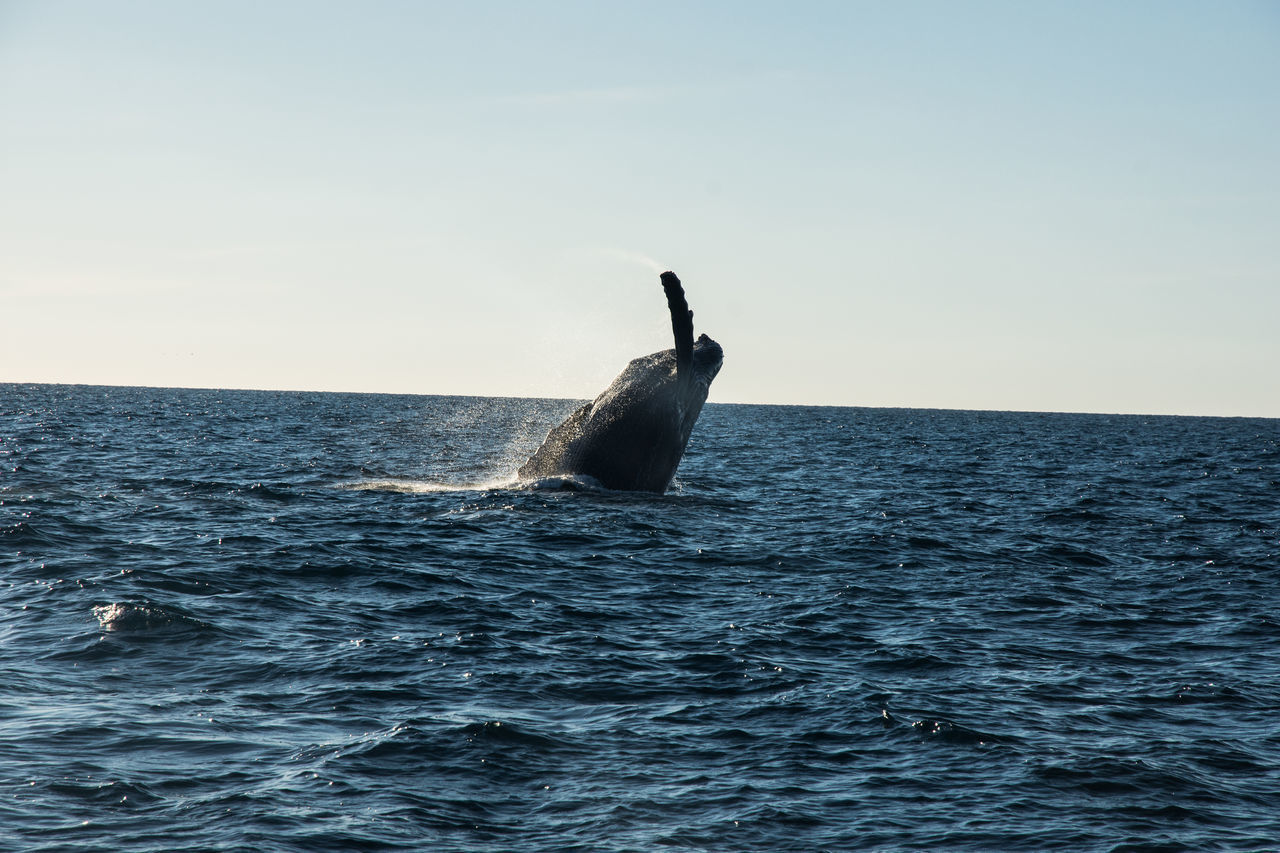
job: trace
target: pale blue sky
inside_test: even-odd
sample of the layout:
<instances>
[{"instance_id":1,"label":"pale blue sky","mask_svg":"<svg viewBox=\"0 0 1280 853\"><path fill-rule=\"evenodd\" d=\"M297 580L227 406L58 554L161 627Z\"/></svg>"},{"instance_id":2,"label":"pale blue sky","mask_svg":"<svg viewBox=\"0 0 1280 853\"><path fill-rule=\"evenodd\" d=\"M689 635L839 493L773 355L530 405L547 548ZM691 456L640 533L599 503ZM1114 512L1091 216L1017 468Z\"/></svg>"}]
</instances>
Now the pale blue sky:
<instances>
[{"instance_id":1,"label":"pale blue sky","mask_svg":"<svg viewBox=\"0 0 1280 853\"><path fill-rule=\"evenodd\" d=\"M633 357L671 345L658 271L671 267L684 279L698 327L723 343L727 357L711 401L1280 416L1280 2L908 3L4 2L0 6L0 380L592 397Z\"/></svg>"}]
</instances>

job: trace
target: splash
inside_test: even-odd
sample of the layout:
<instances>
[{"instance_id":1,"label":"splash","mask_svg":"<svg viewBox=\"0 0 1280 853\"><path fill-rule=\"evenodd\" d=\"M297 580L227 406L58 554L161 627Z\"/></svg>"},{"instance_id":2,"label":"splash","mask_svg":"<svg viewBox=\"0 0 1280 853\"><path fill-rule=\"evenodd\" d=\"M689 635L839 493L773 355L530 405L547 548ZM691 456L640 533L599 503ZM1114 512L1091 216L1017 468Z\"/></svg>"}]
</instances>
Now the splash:
<instances>
[{"instance_id":1,"label":"splash","mask_svg":"<svg viewBox=\"0 0 1280 853\"><path fill-rule=\"evenodd\" d=\"M477 482L456 483L425 480L397 479L369 480L338 484L337 488L355 491L374 491L410 494L489 491L565 491L604 492L608 490L594 478L587 475L565 475L527 480L511 477L503 477Z\"/></svg>"},{"instance_id":2,"label":"splash","mask_svg":"<svg viewBox=\"0 0 1280 853\"><path fill-rule=\"evenodd\" d=\"M369 480L338 484L338 488L357 491L380 491L409 494L503 490L517 488L520 484L507 476L476 482L445 482L426 480L402 479L389 479Z\"/></svg>"}]
</instances>

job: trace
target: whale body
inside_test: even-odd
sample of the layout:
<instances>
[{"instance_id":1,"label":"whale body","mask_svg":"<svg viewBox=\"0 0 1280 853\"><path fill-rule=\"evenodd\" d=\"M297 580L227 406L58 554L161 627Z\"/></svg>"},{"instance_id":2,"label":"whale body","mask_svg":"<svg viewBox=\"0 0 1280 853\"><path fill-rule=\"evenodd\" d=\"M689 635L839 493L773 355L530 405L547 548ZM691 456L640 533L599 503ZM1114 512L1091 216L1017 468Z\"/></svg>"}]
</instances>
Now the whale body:
<instances>
[{"instance_id":1,"label":"whale body","mask_svg":"<svg viewBox=\"0 0 1280 853\"><path fill-rule=\"evenodd\" d=\"M708 394L710 385L722 366L723 352L719 344L704 334L693 339L693 312L689 310L681 282L672 271L660 275L671 316L676 347L633 359L605 391L570 414L562 423L552 429L536 452L518 469L521 480L555 477L590 477L608 489L663 493L669 487Z\"/></svg>"}]
</instances>

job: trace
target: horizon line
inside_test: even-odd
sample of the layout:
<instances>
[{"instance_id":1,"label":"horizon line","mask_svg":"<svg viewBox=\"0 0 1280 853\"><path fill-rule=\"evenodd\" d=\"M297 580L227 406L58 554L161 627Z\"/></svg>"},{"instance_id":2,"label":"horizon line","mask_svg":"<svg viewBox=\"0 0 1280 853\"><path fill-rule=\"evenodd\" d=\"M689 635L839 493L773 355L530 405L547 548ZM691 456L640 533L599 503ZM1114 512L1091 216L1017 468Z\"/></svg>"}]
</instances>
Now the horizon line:
<instances>
[{"instance_id":1,"label":"horizon line","mask_svg":"<svg viewBox=\"0 0 1280 853\"><path fill-rule=\"evenodd\" d=\"M499 394L469 394L422 392L296 388L269 388L135 384L88 382L64 382L30 381L0 379L0 385L28 385L79 388L108 388L157 390L247 392L299 394L328 394L382 396L449 397L465 399L493 399L583 402L593 398ZM708 399L707 405L894 410L1026 414L1092 415L1098 416L1207 418L1261 420L1280 420L1280 416L1237 414L1200 414L1132 411L1075 411L1059 409L1028 409L968 408L922 405L893 405L826 403L773 403Z\"/></svg>"}]
</instances>

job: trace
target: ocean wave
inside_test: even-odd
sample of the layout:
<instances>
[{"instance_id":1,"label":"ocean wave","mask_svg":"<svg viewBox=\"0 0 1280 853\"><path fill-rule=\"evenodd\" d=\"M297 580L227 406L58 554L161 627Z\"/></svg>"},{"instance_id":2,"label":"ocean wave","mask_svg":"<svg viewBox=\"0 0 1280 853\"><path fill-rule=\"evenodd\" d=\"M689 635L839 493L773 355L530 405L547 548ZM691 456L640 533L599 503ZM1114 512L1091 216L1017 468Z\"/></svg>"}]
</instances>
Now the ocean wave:
<instances>
[{"instance_id":1,"label":"ocean wave","mask_svg":"<svg viewBox=\"0 0 1280 853\"><path fill-rule=\"evenodd\" d=\"M528 488L509 474L569 404L478 398L6 386L24 410L56 411L58 417L3 420L16 471L0 492L0 541L12 557L0 582L0 775L12 782L0 807L0 849L49 851L105 849L640 850L953 850L1269 849L1280 833L1272 768L1279 766L1276 523L1280 422L714 405L703 410L675 490L663 496Z\"/></svg>"},{"instance_id":2,"label":"ocean wave","mask_svg":"<svg viewBox=\"0 0 1280 853\"><path fill-rule=\"evenodd\" d=\"M105 631L120 634L149 634L159 632L181 632L190 631L203 632L216 630L211 623L188 614L173 605L162 605L151 602L117 602L93 607L92 611L100 626Z\"/></svg>"}]
</instances>

